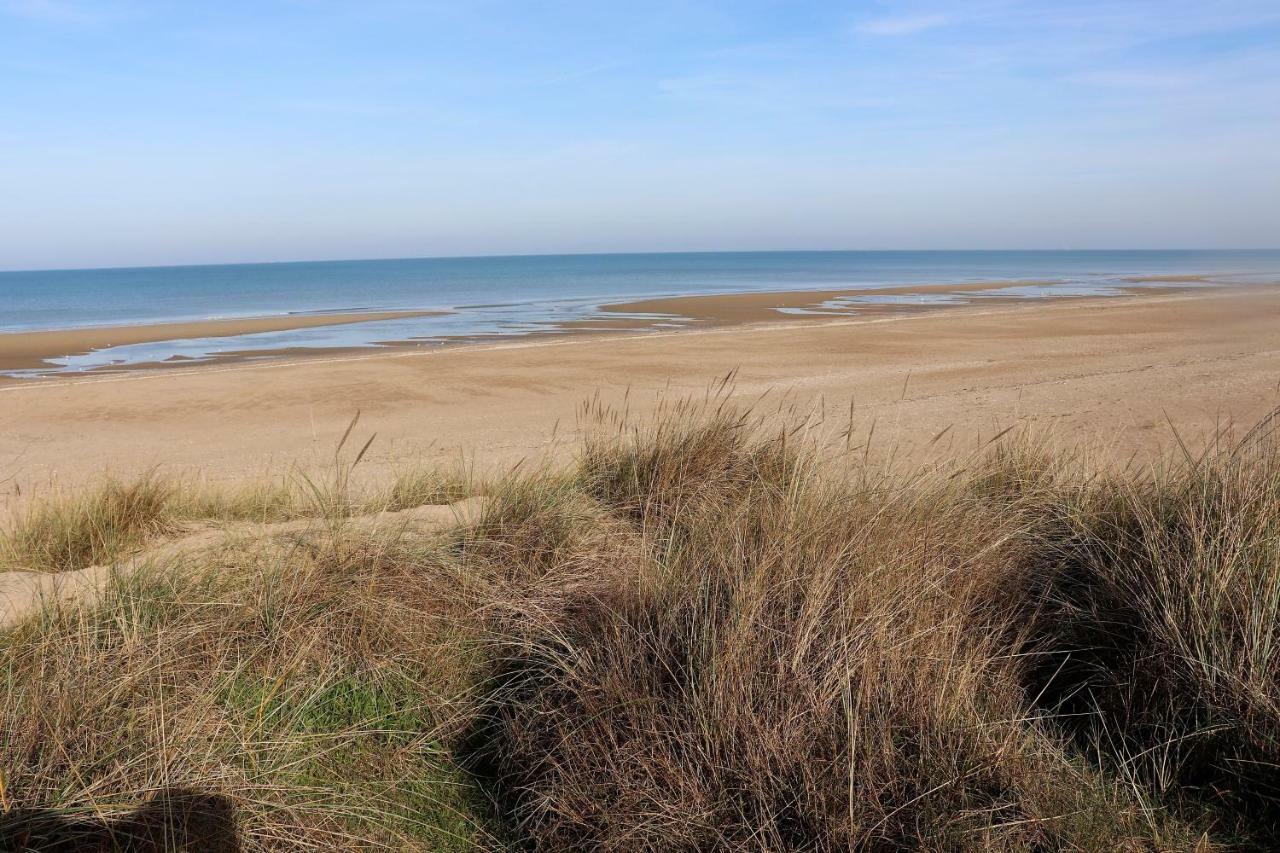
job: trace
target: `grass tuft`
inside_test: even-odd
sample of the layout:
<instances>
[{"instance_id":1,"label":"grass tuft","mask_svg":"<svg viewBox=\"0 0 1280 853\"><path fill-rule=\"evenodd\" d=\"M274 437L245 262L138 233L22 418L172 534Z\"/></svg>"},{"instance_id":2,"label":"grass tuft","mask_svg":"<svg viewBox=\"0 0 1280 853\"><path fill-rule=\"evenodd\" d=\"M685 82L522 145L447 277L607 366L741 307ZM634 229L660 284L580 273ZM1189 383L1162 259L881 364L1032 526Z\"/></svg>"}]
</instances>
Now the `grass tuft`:
<instances>
[{"instance_id":1,"label":"grass tuft","mask_svg":"<svg viewBox=\"0 0 1280 853\"><path fill-rule=\"evenodd\" d=\"M146 539L175 529L171 507L174 491L171 485L150 474L131 482L110 479L97 489L78 497L38 504L17 518L0 536L0 565L60 570L77 569L108 561L123 549L135 546Z\"/></svg>"}]
</instances>

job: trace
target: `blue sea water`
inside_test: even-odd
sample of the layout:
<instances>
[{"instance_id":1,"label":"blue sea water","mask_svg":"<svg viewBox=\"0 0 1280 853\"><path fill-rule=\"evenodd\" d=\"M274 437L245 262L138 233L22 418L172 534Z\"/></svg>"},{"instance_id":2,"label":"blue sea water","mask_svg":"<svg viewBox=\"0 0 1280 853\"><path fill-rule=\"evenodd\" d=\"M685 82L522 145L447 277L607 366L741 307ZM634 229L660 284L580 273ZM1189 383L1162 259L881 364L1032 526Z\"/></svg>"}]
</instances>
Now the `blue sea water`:
<instances>
[{"instance_id":1,"label":"blue sea water","mask_svg":"<svg viewBox=\"0 0 1280 853\"><path fill-rule=\"evenodd\" d=\"M759 291L889 287L910 284L1044 279L1058 283L1048 289L1027 288L1026 296L1107 294L1132 276L1205 275L1220 283L1280 280L1280 251L840 251L832 252L693 253L491 257L315 262L0 273L0 332L292 314L431 308L448 312L442 316L391 320L230 337L122 346L54 360L47 369L20 375L46 375L183 358L201 360L229 351L267 351L285 348L375 346L380 342L412 340L433 343L478 336L530 335L551 330L566 320L590 319L602 304L655 296Z\"/></svg>"}]
</instances>

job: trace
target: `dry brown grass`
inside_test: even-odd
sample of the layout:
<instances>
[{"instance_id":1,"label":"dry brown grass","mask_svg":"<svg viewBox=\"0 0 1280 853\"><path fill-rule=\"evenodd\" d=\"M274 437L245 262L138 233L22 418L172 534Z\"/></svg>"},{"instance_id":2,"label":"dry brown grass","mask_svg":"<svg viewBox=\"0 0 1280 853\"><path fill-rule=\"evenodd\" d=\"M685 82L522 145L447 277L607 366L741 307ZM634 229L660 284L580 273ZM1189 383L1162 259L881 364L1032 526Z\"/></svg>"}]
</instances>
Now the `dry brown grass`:
<instances>
[{"instance_id":1,"label":"dry brown grass","mask_svg":"<svg viewBox=\"0 0 1280 853\"><path fill-rule=\"evenodd\" d=\"M1028 505L1038 573L1032 600L1040 609L1032 616L1040 658L1027 677L1045 711L1056 718L1078 748L1186 814L1198 816L1226 837L1271 850L1280 837L1280 451L1274 442L1274 415L1237 442L1223 436L1197 454L1186 453L1149 470L1113 473L1056 483L1042 473L1017 483L1018 502Z\"/></svg>"},{"instance_id":2,"label":"dry brown grass","mask_svg":"<svg viewBox=\"0 0 1280 853\"><path fill-rule=\"evenodd\" d=\"M758 418L712 399L672 405L644 424L591 405L583 413L597 425L573 470L522 471L484 488L491 498L478 522L433 538L374 535L346 521L353 513L475 493L475 483L416 471L379 496L353 498L346 474L304 484L289 502L257 504L317 517L311 534L219 552L202 571L141 575L95 607L49 614L0 639L0 667L8 688L0 708L0 808L72 815L127 808L171 787L214 794L233 804L245 849L517 847L551 850L1146 850L1273 849L1280 812L1280 458L1265 423L1256 433L1148 468L1109 469L1010 435L982 453L927 466L879 470L862 458L832 458L821 429ZM159 520L192 516L185 511L123 513L120 537L165 535Z\"/></svg>"},{"instance_id":3,"label":"dry brown grass","mask_svg":"<svg viewBox=\"0 0 1280 853\"><path fill-rule=\"evenodd\" d=\"M1197 835L1068 747L1057 728L1035 709L1024 687L1025 653L1034 639L1020 626L1033 564L1023 514L974 491L972 473L949 471L902 481L864 473L853 480L826 481L802 429L768 432L741 411L680 406L655 422L590 440L573 490L545 503L525 498L496 507L480 562L519 560L543 582L502 599L493 620L498 666L472 743L508 820L541 849L1024 849L1041 846L1099 849L1189 846ZM611 547L529 548L529 530L571 529L582 538L589 516L565 507L597 506L596 530Z\"/></svg>"}]
</instances>

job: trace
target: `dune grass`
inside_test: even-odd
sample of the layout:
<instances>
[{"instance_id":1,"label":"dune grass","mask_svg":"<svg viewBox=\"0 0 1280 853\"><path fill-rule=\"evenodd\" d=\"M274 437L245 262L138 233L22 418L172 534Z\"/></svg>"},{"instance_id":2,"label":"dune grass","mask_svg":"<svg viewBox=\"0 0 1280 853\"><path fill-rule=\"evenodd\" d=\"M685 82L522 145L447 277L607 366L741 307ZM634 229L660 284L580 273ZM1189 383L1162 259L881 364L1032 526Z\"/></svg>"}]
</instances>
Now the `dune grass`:
<instances>
[{"instance_id":1,"label":"dune grass","mask_svg":"<svg viewBox=\"0 0 1280 853\"><path fill-rule=\"evenodd\" d=\"M461 468L442 470L426 467L414 466L399 472L377 502L383 511L397 511L430 504L448 504L480 493L485 489L472 472Z\"/></svg>"},{"instance_id":2,"label":"dune grass","mask_svg":"<svg viewBox=\"0 0 1280 853\"><path fill-rule=\"evenodd\" d=\"M479 793L446 748L454 706L470 678L466 651L439 615L442 609L395 541L332 541L322 525L301 543L255 543L196 572L162 564L128 580L91 607L46 614L0 638L0 676L7 688L0 697L0 765L10 838L23 830L20 824L131 811L160 792L179 787L233 802L242 850L473 849L489 835L476 816Z\"/></svg>"},{"instance_id":3,"label":"dune grass","mask_svg":"<svg viewBox=\"0 0 1280 853\"><path fill-rule=\"evenodd\" d=\"M716 399L672 404L644 423L589 405L583 413L596 426L571 468L518 471L483 488L489 499L479 520L427 539L351 526L350 515L435 503L477 492L465 477L414 470L375 497L352 497L346 477L286 500L191 500L177 485L89 500L75 517L61 503L55 524L33 509L6 547L65 567L107 558L125 542L164 536L185 518L263 511L316 517L308 535L243 543L194 567L155 566L85 607L48 613L0 637L0 810L5 815L120 815L172 787L216 796L235 813L241 849L992 850L1273 850L1280 837L1280 462L1270 420L1248 435L1144 466L1112 467L1010 434L981 452L912 468L835 455L819 427L756 417Z\"/></svg>"},{"instance_id":4,"label":"dune grass","mask_svg":"<svg viewBox=\"0 0 1280 853\"><path fill-rule=\"evenodd\" d=\"M169 509L174 494L171 486L152 476L147 476L129 483L110 478L99 488L85 494L39 504L31 508L0 535L0 563L12 567L36 566L57 569L78 569L105 561L121 550L150 536L172 531L174 523Z\"/></svg>"},{"instance_id":5,"label":"dune grass","mask_svg":"<svg viewBox=\"0 0 1280 853\"><path fill-rule=\"evenodd\" d=\"M443 471L414 467L402 471L385 486L358 491L350 482L352 463L340 460L330 469L315 476L298 472L287 477L222 488L199 482L164 479L152 473L129 481L110 476L78 493L57 492L24 508L0 527L0 570L68 571L113 562L149 544L201 527L235 524L267 524L298 519L339 520L353 516L397 511L429 504L448 504L484 491L483 483L469 473L453 470Z\"/></svg>"},{"instance_id":6,"label":"dune grass","mask_svg":"<svg viewBox=\"0 0 1280 853\"><path fill-rule=\"evenodd\" d=\"M996 472L958 469L900 479L862 471L848 479L825 480L802 430L767 431L743 413L722 409L692 413L679 407L656 423L589 440L570 493L537 502L521 492L500 494L489 536L508 546L480 548L480 559L511 575L511 561L524 566L525 583L506 594L492 627L500 652L472 743L506 821L542 849L869 849L1190 848L1200 837L1199 827L1144 799L1131 781L1108 774L1095 756L1074 749L1028 693L1028 659L1040 640L1025 618L1040 562L1028 507L974 488ZM551 550L528 531L568 530ZM1023 476L1013 459L991 461L1007 478ZM595 507L596 543L583 548L592 516Z\"/></svg>"}]
</instances>

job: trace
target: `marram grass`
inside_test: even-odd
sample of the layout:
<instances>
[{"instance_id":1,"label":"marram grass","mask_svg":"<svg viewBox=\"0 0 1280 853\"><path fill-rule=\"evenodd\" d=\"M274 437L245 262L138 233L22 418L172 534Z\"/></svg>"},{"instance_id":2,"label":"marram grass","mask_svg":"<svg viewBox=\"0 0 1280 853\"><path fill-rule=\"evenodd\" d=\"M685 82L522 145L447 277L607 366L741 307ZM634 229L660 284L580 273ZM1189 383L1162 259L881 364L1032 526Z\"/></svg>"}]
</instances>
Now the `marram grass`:
<instances>
[{"instance_id":1,"label":"marram grass","mask_svg":"<svg viewBox=\"0 0 1280 853\"><path fill-rule=\"evenodd\" d=\"M489 503L478 521L430 537L348 525L348 516L452 500L477 492L467 478L414 470L379 495L352 495L347 476L218 496L154 478L30 510L5 532L5 561L57 570L109 561L203 519L315 518L305 533L243 542L185 562L180 554L120 583L98 601L41 614L0 637L0 839L74 832L101 840L147 833L154 850L212 839L246 851L358 849L723 850L1274 850L1280 838L1280 458L1268 428L1148 465L1117 467L1009 434L977 454L881 469L855 452L839 458L816 426L759 418L716 399L673 405L643 423L588 405L595 428L572 467L519 472L484 487Z\"/></svg>"}]
</instances>

